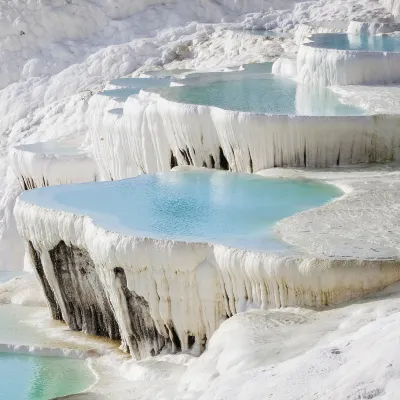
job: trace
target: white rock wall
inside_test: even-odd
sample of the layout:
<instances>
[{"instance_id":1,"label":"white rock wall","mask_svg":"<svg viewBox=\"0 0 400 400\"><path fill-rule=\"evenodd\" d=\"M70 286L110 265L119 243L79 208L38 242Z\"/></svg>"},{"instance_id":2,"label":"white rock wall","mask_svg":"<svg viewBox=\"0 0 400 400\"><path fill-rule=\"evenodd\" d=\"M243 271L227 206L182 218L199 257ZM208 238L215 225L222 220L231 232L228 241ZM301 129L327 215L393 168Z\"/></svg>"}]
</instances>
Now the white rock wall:
<instances>
[{"instance_id":1,"label":"white rock wall","mask_svg":"<svg viewBox=\"0 0 400 400\"><path fill-rule=\"evenodd\" d=\"M325 86L338 85L379 84L392 84L400 81L400 53L392 52L372 52L362 51L340 50L316 48L311 43L301 45L297 57L297 70L299 82L317 84Z\"/></svg>"},{"instance_id":2,"label":"white rock wall","mask_svg":"<svg viewBox=\"0 0 400 400\"><path fill-rule=\"evenodd\" d=\"M10 149L9 157L12 168L19 181L21 188L26 190L38 187L62 184L88 182L97 180L97 169L93 160L89 155L82 152L72 155L66 155L54 153L36 152L30 149L31 145L22 145Z\"/></svg>"},{"instance_id":3,"label":"white rock wall","mask_svg":"<svg viewBox=\"0 0 400 400\"><path fill-rule=\"evenodd\" d=\"M380 162L398 160L400 141L398 133L399 118L395 116L320 117L267 115L228 111L213 107L181 104L166 100L157 95L142 92L137 96L130 97L124 105L123 117L103 112L102 119L88 119L90 139L93 144L93 153L100 170L100 176L104 179L121 179L142 173L168 170L176 165L188 165L227 168L239 172L253 172L276 166L297 166L320 167L367 162ZM96 113L97 103L94 97L91 113ZM172 162L171 155L176 158L176 163Z\"/></svg>"}]
</instances>

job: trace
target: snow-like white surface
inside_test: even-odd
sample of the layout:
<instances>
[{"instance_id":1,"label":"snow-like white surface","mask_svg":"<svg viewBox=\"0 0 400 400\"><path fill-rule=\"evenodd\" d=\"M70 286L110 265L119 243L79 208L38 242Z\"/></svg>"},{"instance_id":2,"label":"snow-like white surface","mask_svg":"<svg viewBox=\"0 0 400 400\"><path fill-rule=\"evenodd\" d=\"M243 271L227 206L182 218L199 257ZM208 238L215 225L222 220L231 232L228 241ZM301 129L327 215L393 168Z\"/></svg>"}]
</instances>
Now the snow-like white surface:
<instances>
[{"instance_id":1,"label":"snow-like white surface","mask_svg":"<svg viewBox=\"0 0 400 400\"><path fill-rule=\"evenodd\" d=\"M73 145L55 141L49 141L17 146L10 149L9 156L11 164L15 174L19 179L21 187L27 189L37 187L71 183L88 182L93 181L97 179L97 169L94 162L89 154L82 149Z\"/></svg>"},{"instance_id":2,"label":"snow-like white surface","mask_svg":"<svg viewBox=\"0 0 400 400\"><path fill-rule=\"evenodd\" d=\"M171 150L177 159L178 165L188 164L180 149L187 149L194 166L211 166L210 154L218 165L220 157L220 146L232 171L245 172L257 171L276 166L316 166L321 167L372 161L389 161L398 159L399 139L395 128L399 118L397 115L376 117L367 115L343 117L268 115L229 111L212 107L177 103L143 91L137 96L131 97L123 104L123 116L109 113L102 113L102 118L97 118L102 107L115 108L115 103L105 104L99 95L93 97L88 115L88 124L93 145L93 154L99 167L100 176L104 179L120 179L137 175L146 172L155 172L169 170L171 166ZM311 97L307 91L298 90L296 101L302 113L307 115L313 105L305 101Z\"/></svg>"},{"instance_id":3,"label":"snow-like white surface","mask_svg":"<svg viewBox=\"0 0 400 400\"><path fill-rule=\"evenodd\" d=\"M304 83L317 84L325 86L338 85L381 84L392 84L400 81L400 52L380 51L367 51L347 50L320 48L312 42L301 44L297 57L297 78ZM318 39L318 34L314 34L312 38Z\"/></svg>"},{"instance_id":4,"label":"snow-like white surface","mask_svg":"<svg viewBox=\"0 0 400 400\"><path fill-rule=\"evenodd\" d=\"M335 86L330 89L339 94L343 102L356 105L364 109L369 113L374 114L396 114L399 109L400 111L400 86L375 86L369 85L367 86L353 85L347 86Z\"/></svg>"}]
</instances>

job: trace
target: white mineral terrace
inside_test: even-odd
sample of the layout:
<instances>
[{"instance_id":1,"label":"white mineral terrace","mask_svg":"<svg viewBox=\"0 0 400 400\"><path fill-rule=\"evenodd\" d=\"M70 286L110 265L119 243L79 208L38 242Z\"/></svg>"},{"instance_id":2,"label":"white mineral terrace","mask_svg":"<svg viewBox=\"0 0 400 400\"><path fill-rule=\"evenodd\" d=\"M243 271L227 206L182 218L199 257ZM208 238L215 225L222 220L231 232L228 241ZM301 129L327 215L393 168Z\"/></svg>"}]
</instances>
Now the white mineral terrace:
<instances>
[{"instance_id":1,"label":"white mineral terrace","mask_svg":"<svg viewBox=\"0 0 400 400\"><path fill-rule=\"evenodd\" d=\"M10 149L9 156L10 162L15 174L18 178L21 186L25 190L37 187L71 183L88 182L93 181L97 179L97 169L91 156L82 149L72 144L54 141L42 142L17 146Z\"/></svg>"},{"instance_id":2,"label":"white mineral terrace","mask_svg":"<svg viewBox=\"0 0 400 400\"><path fill-rule=\"evenodd\" d=\"M173 351L179 345L182 350L201 351L205 343L226 317L251 308L271 308L289 306L321 307L346 301L380 289L400 279L398 252L400 239L397 206L400 187L400 174L397 168L379 167L369 169L314 172L290 170L271 170L262 173L268 175L313 178L333 183L348 191L345 195L325 206L295 215L279 222L277 229L282 238L295 247L287 253L263 253L210 244L146 238L107 230L88 217L65 211L44 208L27 199L18 199L15 209L18 230L22 237L31 242L40 259L40 265L60 307L63 318L68 322L71 317L57 270L54 252L62 242L82 257L85 263L92 263L102 287L113 305L123 341L138 358L162 348L163 338L170 339ZM129 344L133 329L140 329L130 324L129 307L123 305L120 292L124 281L130 292L144 299L148 306L142 305L141 313L148 315L145 326L153 323L160 338L147 334L138 341L136 352ZM72 286L81 287L88 276L71 281ZM80 258L75 254L74 268L80 268ZM120 273L127 277L121 280ZM100 294L99 288L93 289Z\"/></svg>"},{"instance_id":3,"label":"white mineral terrace","mask_svg":"<svg viewBox=\"0 0 400 400\"><path fill-rule=\"evenodd\" d=\"M311 42L304 43L300 46L297 56L297 77L300 82L318 84L323 86L338 85L379 84L392 84L400 81L400 36L379 36L343 34L315 34L311 36Z\"/></svg>"},{"instance_id":4,"label":"white mineral terrace","mask_svg":"<svg viewBox=\"0 0 400 400\"><path fill-rule=\"evenodd\" d=\"M336 115L325 112L323 107L329 107L330 98L328 88L316 94L305 85L299 85L295 93L297 115L262 114L240 111L233 111L207 105L186 104L164 98L159 94L142 91L137 95L129 97L123 105L117 105L114 99L111 103L105 102L104 96L95 96L91 99L89 109L86 115L93 152L102 179L122 179L143 173L165 171L176 165L188 165L224 168L239 172L256 172L266 168L285 166L323 167L370 162L396 161L399 156L398 115L361 115L363 111L349 115ZM103 111L117 108L111 114ZM316 107L321 107L314 116Z\"/></svg>"}]
</instances>

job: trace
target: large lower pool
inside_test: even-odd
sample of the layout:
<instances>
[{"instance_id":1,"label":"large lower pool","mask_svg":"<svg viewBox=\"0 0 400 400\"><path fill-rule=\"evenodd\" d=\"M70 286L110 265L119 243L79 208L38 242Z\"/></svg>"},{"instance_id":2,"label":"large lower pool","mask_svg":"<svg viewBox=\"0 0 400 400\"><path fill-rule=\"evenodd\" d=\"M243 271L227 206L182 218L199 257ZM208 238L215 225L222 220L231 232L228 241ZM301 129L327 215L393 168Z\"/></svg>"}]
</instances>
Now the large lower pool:
<instances>
[{"instance_id":1,"label":"large lower pool","mask_svg":"<svg viewBox=\"0 0 400 400\"><path fill-rule=\"evenodd\" d=\"M269 179L255 175L231 173L220 171L206 172L174 172L152 175L145 175L120 181L47 187L25 192L20 196L22 200L44 207L89 216L99 225L108 230L150 238L214 243L255 250L278 250L286 247L274 236L274 226L277 221L298 212L322 205L342 193L336 187L311 181L279 179Z\"/></svg>"},{"instance_id":2,"label":"large lower pool","mask_svg":"<svg viewBox=\"0 0 400 400\"><path fill-rule=\"evenodd\" d=\"M328 49L349 50L363 51L380 52L396 52L400 51L400 37L381 35L377 36L369 35L357 35L341 33L327 33L325 34L317 34L312 36L312 41L314 42L308 44L309 46Z\"/></svg>"},{"instance_id":3,"label":"large lower pool","mask_svg":"<svg viewBox=\"0 0 400 400\"><path fill-rule=\"evenodd\" d=\"M80 360L70 359L55 357L46 357L22 355L10 353L0 353L0 374L1 378L0 389L0 399L9 400L47 400L55 397L62 396L79 392L87 388L90 384L94 382L94 376L87 367L84 361Z\"/></svg>"},{"instance_id":4,"label":"large lower pool","mask_svg":"<svg viewBox=\"0 0 400 400\"><path fill-rule=\"evenodd\" d=\"M356 107L343 104L337 95L327 88L321 87L315 87L297 83L293 80L276 76L272 74L266 74L261 78L252 79L244 74L242 79L213 82L209 84L196 86L184 86L154 90L168 100L184 103L213 106L228 110L273 114L294 115L316 115L331 116L362 115L364 111Z\"/></svg>"}]
</instances>

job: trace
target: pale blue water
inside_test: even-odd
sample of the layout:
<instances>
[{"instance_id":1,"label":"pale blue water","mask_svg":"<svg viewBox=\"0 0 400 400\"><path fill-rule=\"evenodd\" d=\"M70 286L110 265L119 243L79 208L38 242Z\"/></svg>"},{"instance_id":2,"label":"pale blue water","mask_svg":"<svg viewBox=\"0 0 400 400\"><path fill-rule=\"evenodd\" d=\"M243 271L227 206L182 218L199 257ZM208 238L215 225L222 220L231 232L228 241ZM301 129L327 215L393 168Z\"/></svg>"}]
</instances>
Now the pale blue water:
<instances>
[{"instance_id":1,"label":"pale blue water","mask_svg":"<svg viewBox=\"0 0 400 400\"><path fill-rule=\"evenodd\" d=\"M400 51L400 37L363 35L355 35L335 33L329 33L325 34L317 34L312 36L313 43L307 44L314 47L330 49L349 50L368 51L385 52L383 51L392 52L396 52Z\"/></svg>"},{"instance_id":2,"label":"pale blue water","mask_svg":"<svg viewBox=\"0 0 400 400\"><path fill-rule=\"evenodd\" d=\"M245 64L243 66L245 74L246 73L270 73L272 72L272 68L273 62L267 62L263 63L259 63Z\"/></svg>"},{"instance_id":3,"label":"pale blue water","mask_svg":"<svg viewBox=\"0 0 400 400\"><path fill-rule=\"evenodd\" d=\"M144 175L134 178L120 181L56 186L26 191L21 195L21 199L45 207L89 216L99 225L108 230L158 239L166 239L223 244L240 248L262 250L281 250L286 247L274 236L273 228L277 221L298 212L322 205L342 193L336 187L311 181L279 179L268 179L254 175L215 171L211 172L175 172L153 175Z\"/></svg>"},{"instance_id":4,"label":"pale blue water","mask_svg":"<svg viewBox=\"0 0 400 400\"><path fill-rule=\"evenodd\" d=\"M220 81L198 86L184 86L153 90L169 100L183 103L204 105L218 107L223 109L259 113L293 115L310 115L337 116L362 115L364 111L356 107L349 106L341 103L338 96L327 88L315 87L299 84L290 79L278 77L271 74L266 74L261 78L253 79L245 75L241 80Z\"/></svg>"},{"instance_id":5,"label":"pale blue water","mask_svg":"<svg viewBox=\"0 0 400 400\"><path fill-rule=\"evenodd\" d=\"M0 353L0 399L5 400L47 400L58 396L62 396L79 392L85 389L94 382L94 376L87 367L84 361L78 360L55 357L45 357L31 356L7 353Z\"/></svg>"},{"instance_id":6,"label":"pale blue water","mask_svg":"<svg viewBox=\"0 0 400 400\"><path fill-rule=\"evenodd\" d=\"M99 93L99 95L101 95L114 98L121 100L125 100L129 97L131 96L139 93L141 89L140 89L133 87L123 87L125 88L117 89L106 90L104 91Z\"/></svg>"}]
</instances>

